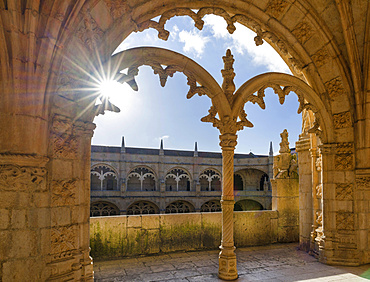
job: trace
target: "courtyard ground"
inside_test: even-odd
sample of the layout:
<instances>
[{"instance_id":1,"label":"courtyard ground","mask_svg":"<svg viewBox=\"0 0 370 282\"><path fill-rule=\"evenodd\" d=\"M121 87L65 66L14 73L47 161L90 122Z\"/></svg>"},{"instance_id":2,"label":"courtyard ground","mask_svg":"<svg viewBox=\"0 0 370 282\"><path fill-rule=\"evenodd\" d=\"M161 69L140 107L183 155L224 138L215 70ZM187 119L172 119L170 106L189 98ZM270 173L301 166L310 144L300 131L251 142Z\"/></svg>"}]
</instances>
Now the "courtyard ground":
<instances>
[{"instance_id":1,"label":"courtyard ground","mask_svg":"<svg viewBox=\"0 0 370 282\"><path fill-rule=\"evenodd\" d=\"M370 265L366 265L358 267L346 267L330 266L320 263L313 257L302 251L297 250L297 244L278 244L266 246L243 248L236 249L237 259L237 266L239 277L236 281L282 281L286 282L293 281L367 281L370 279ZM158 255L107 261L95 261L94 265L95 281L167 281L182 282L197 281L201 282L210 281L224 281L217 278L218 266L218 250L210 251L187 252Z\"/></svg>"}]
</instances>

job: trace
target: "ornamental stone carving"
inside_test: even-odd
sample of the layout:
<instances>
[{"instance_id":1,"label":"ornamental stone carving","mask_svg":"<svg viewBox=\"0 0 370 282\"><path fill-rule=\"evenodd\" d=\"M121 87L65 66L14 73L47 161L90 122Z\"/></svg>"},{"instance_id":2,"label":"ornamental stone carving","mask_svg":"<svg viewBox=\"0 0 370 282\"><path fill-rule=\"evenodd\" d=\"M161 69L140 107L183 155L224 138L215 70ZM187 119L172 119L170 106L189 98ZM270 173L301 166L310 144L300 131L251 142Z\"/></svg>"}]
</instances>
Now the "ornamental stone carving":
<instances>
[{"instance_id":1,"label":"ornamental stone carving","mask_svg":"<svg viewBox=\"0 0 370 282\"><path fill-rule=\"evenodd\" d=\"M94 50L97 41L98 42L99 42L104 33L93 18L89 13L86 13L84 20L81 27L77 30L76 34L77 36L83 43L85 45L91 50Z\"/></svg>"},{"instance_id":2,"label":"ornamental stone carving","mask_svg":"<svg viewBox=\"0 0 370 282\"><path fill-rule=\"evenodd\" d=\"M73 226L69 226L55 227L51 229L51 254L54 254L54 259L66 257L71 255L71 251L75 249L76 249L76 245L75 240L77 234L76 233L75 226L71 225Z\"/></svg>"},{"instance_id":3,"label":"ornamental stone carving","mask_svg":"<svg viewBox=\"0 0 370 282\"><path fill-rule=\"evenodd\" d=\"M354 213L341 211L337 211L339 212L336 212L336 228L339 230L354 230Z\"/></svg>"},{"instance_id":4,"label":"ornamental stone carving","mask_svg":"<svg viewBox=\"0 0 370 282\"><path fill-rule=\"evenodd\" d=\"M76 194L77 180L75 179L73 180L57 180L52 182L52 206L62 206L75 205Z\"/></svg>"},{"instance_id":5,"label":"ornamental stone carving","mask_svg":"<svg viewBox=\"0 0 370 282\"><path fill-rule=\"evenodd\" d=\"M349 111L348 112L338 113L340 114L335 114L333 115L334 125L336 129L338 129L350 127L352 126L351 117L351 115Z\"/></svg>"},{"instance_id":6,"label":"ornamental stone carving","mask_svg":"<svg viewBox=\"0 0 370 282\"><path fill-rule=\"evenodd\" d=\"M105 3L108 9L114 20L115 20L121 17L124 13L128 11L129 7L126 1L120 0L104 0Z\"/></svg>"},{"instance_id":7,"label":"ornamental stone carving","mask_svg":"<svg viewBox=\"0 0 370 282\"><path fill-rule=\"evenodd\" d=\"M336 188L335 193L336 191L336 196L335 196L337 200L353 200L353 184L341 183L340 184L336 184Z\"/></svg>"},{"instance_id":8,"label":"ornamental stone carving","mask_svg":"<svg viewBox=\"0 0 370 282\"><path fill-rule=\"evenodd\" d=\"M340 170L349 170L353 169L354 157L353 152L354 154L354 147L353 143L339 143L336 145L335 164L335 169Z\"/></svg>"},{"instance_id":9,"label":"ornamental stone carving","mask_svg":"<svg viewBox=\"0 0 370 282\"><path fill-rule=\"evenodd\" d=\"M21 167L14 165L0 165L0 189L3 190L46 190L46 174L47 172L45 168L37 167Z\"/></svg>"},{"instance_id":10,"label":"ornamental stone carving","mask_svg":"<svg viewBox=\"0 0 370 282\"><path fill-rule=\"evenodd\" d=\"M290 153L289 143L288 140L288 133L286 129L284 129L284 130L280 135L281 138L280 147L279 153Z\"/></svg>"},{"instance_id":11,"label":"ornamental stone carving","mask_svg":"<svg viewBox=\"0 0 370 282\"><path fill-rule=\"evenodd\" d=\"M362 177L357 177L356 180L356 184L358 189L370 189L370 176L364 176Z\"/></svg>"},{"instance_id":12,"label":"ornamental stone carving","mask_svg":"<svg viewBox=\"0 0 370 282\"><path fill-rule=\"evenodd\" d=\"M318 68L326 64L331 58L326 48L324 47L315 53L312 57L312 59L314 63Z\"/></svg>"},{"instance_id":13,"label":"ornamental stone carving","mask_svg":"<svg viewBox=\"0 0 370 282\"><path fill-rule=\"evenodd\" d=\"M312 36L314 31L313 30L312 26L309 23L305 22L301 22L301 23L296 26L296 27L292 32L296 37L299 42L303 44L304 43Z\"/></svg>"},{"instance_id":14,"label":"ornamental stone carving","mask_svg":"<svg viewBox=\"0 0 370 282\"><path fill-rule=\"evenodd\" d=\"M316 197L320 199L322 198L322 184L320 184L316 186Z\"/></svg>"},{"instance_id":15,"label":"ornamental stone carving","mask_svg":"<svg viewBox=\"0 0 370 282\"><path fill-rule=\"evenodd\" d=\"M338 77L337 77L325 83L326 88L328 92L328 94L331 99L333 98L341 95L344 94L344 88L341 79Z\"/></svg>"},{"instance_id":16,"label":"ornamental stone carving","mask_svg":"<svg viewBox=\"0 0 370 282\"><path fill-rule=\"evenodd\" d=\"M267 7L266 12L276 18L278 18L285 10L288 5L288 2L284 0L270 0L268 3Z\"/></svg>"}]
</instances>

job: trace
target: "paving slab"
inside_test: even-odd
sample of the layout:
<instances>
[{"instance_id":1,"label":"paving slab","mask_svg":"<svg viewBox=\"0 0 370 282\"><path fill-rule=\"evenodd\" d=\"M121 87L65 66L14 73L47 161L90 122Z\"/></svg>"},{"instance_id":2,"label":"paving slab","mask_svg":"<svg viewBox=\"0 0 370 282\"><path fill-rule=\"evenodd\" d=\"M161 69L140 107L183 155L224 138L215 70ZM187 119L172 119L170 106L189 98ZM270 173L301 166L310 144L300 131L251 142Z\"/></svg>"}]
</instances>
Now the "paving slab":
<instances>
[{"instance_id":1,"label":"paving slab","mask_svg":"<svg viewBox=\"0 0 370 282\"><path fill-rule=\"evenodd\" d=\"M239 276L237 282L251 281L288 282L298 281L311 282L316 281L321 282L338 281L342 282L369 281L370 277L370 265L365 265L357 267L349 267L331 266L320 263L313 257L304 252L297 249L297 244L277 244L266 246L246 248L240 248L236 250L237 258L237 265ZM100 261L94 262L95 281L102 282L114 282L118 281L135 282L145 281L188 282L224 281L217 277L218 267L218 250L210 250L212 251L186 252L176 253L133 258L125 258L118 260Z\"/></svg>"}]
</instances>

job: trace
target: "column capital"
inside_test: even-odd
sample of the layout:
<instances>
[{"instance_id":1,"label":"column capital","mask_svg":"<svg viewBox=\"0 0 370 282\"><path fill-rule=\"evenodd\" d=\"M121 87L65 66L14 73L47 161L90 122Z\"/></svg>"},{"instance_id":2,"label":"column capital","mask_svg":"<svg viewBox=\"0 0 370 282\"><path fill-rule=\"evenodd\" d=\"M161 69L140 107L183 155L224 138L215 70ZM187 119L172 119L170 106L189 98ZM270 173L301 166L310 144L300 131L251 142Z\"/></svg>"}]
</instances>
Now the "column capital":
<instances>
[{"instance_id":1,"label":"column capital","mask_svg":"<svg viewBox=\"0 0 370 282\"><path fill-rule=\"evenodd\" d=\"M220 140L220 143L219 143L223 151L224 150L234 150L236 145L237 145L237 136L236 134L228 133L224 133L219 136Z\"/></svg>"}]
</instances>

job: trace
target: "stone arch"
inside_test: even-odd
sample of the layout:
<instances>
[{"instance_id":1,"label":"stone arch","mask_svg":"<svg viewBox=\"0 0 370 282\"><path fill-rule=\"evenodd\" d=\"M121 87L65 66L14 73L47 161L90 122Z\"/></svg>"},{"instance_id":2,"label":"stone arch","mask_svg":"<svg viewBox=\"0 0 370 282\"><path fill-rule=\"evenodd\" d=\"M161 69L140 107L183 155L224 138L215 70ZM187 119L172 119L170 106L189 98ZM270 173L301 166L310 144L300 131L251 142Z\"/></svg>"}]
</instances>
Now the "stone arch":
<instances>
[{"instance_id":1,"label":"stone arch","mask_svg":"<svg viewBox=\"0 0 370 282\"><path fill-rule=\"evenodd\" d=\"M242 191L244 188L244 183L243 176L238 173L234 173L234 190L238 191Z\"/></svg>"},{"instance_id":2,"label":"stone arch","mask_svg":"<svg viewBox=\"0 0 370 282\"><path fill-rule=\"evenodd\" d=\"M136 166L130 170L128 174L127 175L126 183L127 191L154 191L156 190L157 182L157 178L153 169L152 169L148 166Z\"/></svg>"},{"instance_id":3,"label":"stone arch","mask_svg":"<svg viewBox=\"0 0 370 282\"><path fill-rule=\"evenodd\" d=\"M90 175L90 182L91 190L117 190L118 188L118 182L119 176L115 168L107 164L103 163L98 163L91 166Z\"/></svg>"},{"instance_id":4,"label":"stone arch","mask_svg":"<svg viewBox=\"0 0 370 282\"><path fill-rule=\"evenodd\" d=\"M110 202L106 201L95 201L97 202L92 202L90 206L90 216L108 216L119 215L120 213L120 211L118 207L114 204Z\"/></svg>"},{"instance_id":5,"label":"stone arch","mask_svg":"<svg viewBox=\"0 0 370 282\"><path fill-rule=\"evenodd\" d=\"M227 22L229 31L233 32L235 22L240 22L257 33L256 42L260 44L262 38L270 43L283 58L295 74L303 73L314 89L320 94L325 93L331 79L340 78L339 84L349 93L352 87L347 78L349 74L343 58L327 26L310 10L295 2L291 3L286 2L285 8L280 10L273 7L268 7L266 2L260 4L256 2L250 3L247 10L245 1L237 1L232 5L227 1L221 1L216 4L202 1L193 1L174 9L174 4L172 0L154 3L149 5L144 2L132 9L135 18L121 17L129 7L123 3L118 13L110 7L105 7L111 14L110 25L103 28L98 25L89 11L93 11L96 6L91 6L76 19L75 36L71 41L75 44L85 44L87 48L91 48L92 44L98 54L105 54L101 61L108 59L118 45L133 31L141 31L151 27L161 30L161 26L150 20L158 16L165 14L162 20L164 22L175 15L188 15L195 19L196 26L200 28L202 24L201 16L209 13L223 16ZM93 39L82 32L86 29L82 20L90 20L94 23L97 36ZM287 13L294 11L300 16L293 18L288 27L284 22L277 21L276 17L281 18ZM328 59L335 76L328 79L322 64ZM199 9L199 15L195 15L191 9ZM311 40L315 40L316 45L306 44ZM321 77L326 78L320 82L316 80ZM274 21L272 26L268 21ZM166 34L160 30L160 34ZM322 57L322 53L328 55Z\"/></svg>"},{"instance_id":6,"label":"stone arch","mask_svg":"<svg viewBox=\"0 0 370 282\"><path fill-rule=\"evenodd\" d=\"M159 212L159 207L154 203L150 201L137 201L131 204L130 204L126 211L126 214L129 215L133 215L152 214L158 214Z\"/></svg>"},{"instance_id":7,"label":"stone arch","mask_svg":"<svg viewBox=\"0 0 370 282\"><path fill-rule=\"evenodd\" d=\"M188 213L195 212L195 208L190 202L186 201L179 200L177 201L171 202L171 203L167 205L165 209L165 213Z\"/></svg>"},{"instance_id":8,"label":"stone arch","mask_svg":"<svg viewBox=\"0 0 370 282\"><path fill-rule=\"evenodd\" d=\"M221 175L219 171L215 169L211 168L206 168L208 169L204 169L199 175L199 177L200 187L201 191L221 191Z\"/></svg>"},{"instance_id":9,"label":"stone arch","mask_svg":"<svg viewBox=\"0 0 370 282\"><path fill-rule=\"evenodd\" d=\"M247 211L258 210L262 210L264 209L262 204L255 200L247 199L242 199L244 200L237 201L234 206L234 211Z\"/></svg>"},{"instance_id":10,"label":"stone arch","mask_svg":"<svg viewBox=\"0 0 370 282\"><path fill-rule=\"evenodd\" d=\"M188 170L185 169L181 167L174 167L169 170L168 171L165 176L165 183L166 191L191 191L191 175Z\"/></svg>"},{"instance_id":11,"label":"stone arch","mask_svg":"<svg viewBox=\"0 0 370 282\"><path fill-rule=\"evenodd\" d=\"M243 185L242 190L247 191L260 191L261 178L265 175L267 176L266 172L262 170L254 168L244 168L237 171L236 171L234 175L239 175L243 180Z\"/></svg>"},{"instance_id":12,"label":"stone arch","mask_svg":"<svg viewBox=\"0 0 370 282\"><path fill-rule=\"evenodd\" d=\"M201 209L200 207L200 212L221 212L221 204L219 199L213 199L215 200L210 200L202 204Z\"/></svg>"}]
</instances>

